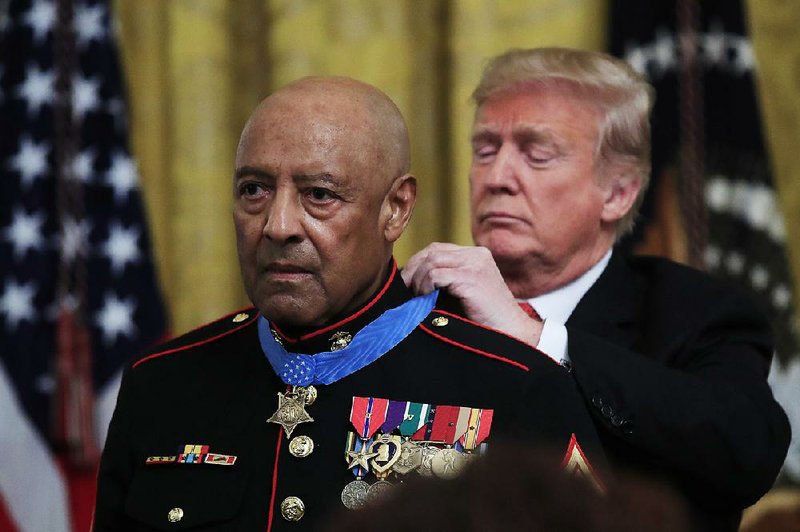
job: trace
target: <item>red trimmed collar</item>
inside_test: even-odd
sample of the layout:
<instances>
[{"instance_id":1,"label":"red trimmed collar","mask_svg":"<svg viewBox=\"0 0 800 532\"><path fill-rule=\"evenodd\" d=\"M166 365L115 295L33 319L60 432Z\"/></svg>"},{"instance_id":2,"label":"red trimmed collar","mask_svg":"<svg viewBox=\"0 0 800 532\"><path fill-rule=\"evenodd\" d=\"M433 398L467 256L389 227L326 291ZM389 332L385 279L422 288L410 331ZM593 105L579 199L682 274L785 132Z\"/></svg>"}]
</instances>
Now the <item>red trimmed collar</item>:
<instances>
[{"instance_id":1,"label":"red trimmed collar","mask_svg":"<svg viewBox=\"0 0 800 532\"><path fill-rule=\"evenodd\" d=\"M311 353L329 350L331 345L331 337L338 332L345 332L354 336L358 331L390 308L396 307L412 297L411 292L407 289L398 272L397 263L392 257L390 271L386 280L379 290L361 307L349 315L331 324L305 332L299 336L290 336L271 323L272 328L278 335L288 350L295 352Z\"/></svg>"}]
</instances>

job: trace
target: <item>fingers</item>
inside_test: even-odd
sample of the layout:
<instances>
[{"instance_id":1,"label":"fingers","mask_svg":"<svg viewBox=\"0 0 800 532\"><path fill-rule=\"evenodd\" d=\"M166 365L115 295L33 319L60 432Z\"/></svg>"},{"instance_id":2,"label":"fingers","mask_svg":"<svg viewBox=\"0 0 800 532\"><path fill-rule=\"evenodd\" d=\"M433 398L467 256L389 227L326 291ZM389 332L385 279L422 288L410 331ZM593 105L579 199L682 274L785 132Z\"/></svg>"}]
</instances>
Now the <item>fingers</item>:
<instances>
[{"instance_id":1,"label":"fingers","mask_svg":"<svg viewBox=\"0 0 800 532\"><path fill-rule=\"evenodd\" d=\"M410 258L406 265L401 271L401 275L406 285L416 293L421 294L428 293L438 287L440 288L446 286L435 283L431 277L430 271L437 268L462 268L469 262L467 258L472 247L459 246L454 244L437 242L428 245Z\"/></svg>"}]
</instances>

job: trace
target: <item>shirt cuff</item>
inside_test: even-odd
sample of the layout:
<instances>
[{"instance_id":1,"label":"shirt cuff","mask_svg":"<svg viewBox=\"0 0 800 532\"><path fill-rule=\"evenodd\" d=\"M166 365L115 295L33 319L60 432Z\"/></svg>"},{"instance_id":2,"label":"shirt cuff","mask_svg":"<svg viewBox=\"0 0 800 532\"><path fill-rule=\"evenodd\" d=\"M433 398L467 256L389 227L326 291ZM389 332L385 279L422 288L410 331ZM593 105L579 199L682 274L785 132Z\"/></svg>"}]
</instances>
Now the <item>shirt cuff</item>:
<instances>
[{"instance_id":1,"label":"shirt cuff","mask_svg":"<svg viewBox=\"0 0 800 532\"><path fill-rule=\"evenodd\" d=\"M543 328L536 348L561 365L568 365L570 361L567 351L568 336L565 325L554 321L545 319L543 323Z\"/></svg>"}]
</instances>

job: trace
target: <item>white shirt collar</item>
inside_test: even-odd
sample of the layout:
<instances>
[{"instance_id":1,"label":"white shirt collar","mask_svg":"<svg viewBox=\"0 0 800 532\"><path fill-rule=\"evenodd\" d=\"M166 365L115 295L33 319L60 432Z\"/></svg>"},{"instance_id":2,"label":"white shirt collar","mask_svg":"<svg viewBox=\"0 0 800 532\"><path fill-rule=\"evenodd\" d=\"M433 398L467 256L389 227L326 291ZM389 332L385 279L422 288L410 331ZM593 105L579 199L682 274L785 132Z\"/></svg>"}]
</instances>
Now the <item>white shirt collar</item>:
<instances>
[{"instance_id":1,"label":"white shirt collar","mask_svg":"<svg viewBox=\"0 0 800 532\"><path fill-rule=\"evenodd\" d=\"M583 274L568 284L550 292L527 300L543 319L550 320L563 324L565 323L581 299L596 281L605 269L612 255L613 247L593 266Z\"/></svg>"}]
</instances>

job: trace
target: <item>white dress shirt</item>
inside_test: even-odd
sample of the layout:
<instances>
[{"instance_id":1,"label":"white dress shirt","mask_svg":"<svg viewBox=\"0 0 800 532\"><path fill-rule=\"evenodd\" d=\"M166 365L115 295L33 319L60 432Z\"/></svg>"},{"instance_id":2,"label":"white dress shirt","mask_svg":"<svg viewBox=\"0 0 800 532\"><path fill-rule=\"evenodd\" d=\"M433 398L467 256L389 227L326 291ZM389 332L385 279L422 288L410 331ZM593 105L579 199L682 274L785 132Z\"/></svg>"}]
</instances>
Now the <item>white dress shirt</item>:
<instances>
[{"instance_id":1,"label":"white dress shirt","mask_svg":"<svg viewBox=\"0 0 800 532\"><path fill-rule=\"evenodd\" d=\"M526 300L538 313L544 321L543 329L536 349L546 354L558 363L564 364L569 363L567 330L565 324L581 299L596 281L605 269L612 255L612 248L593 266L583 274L568 284L545 294Z\"/></svg>"}]
</instances>

